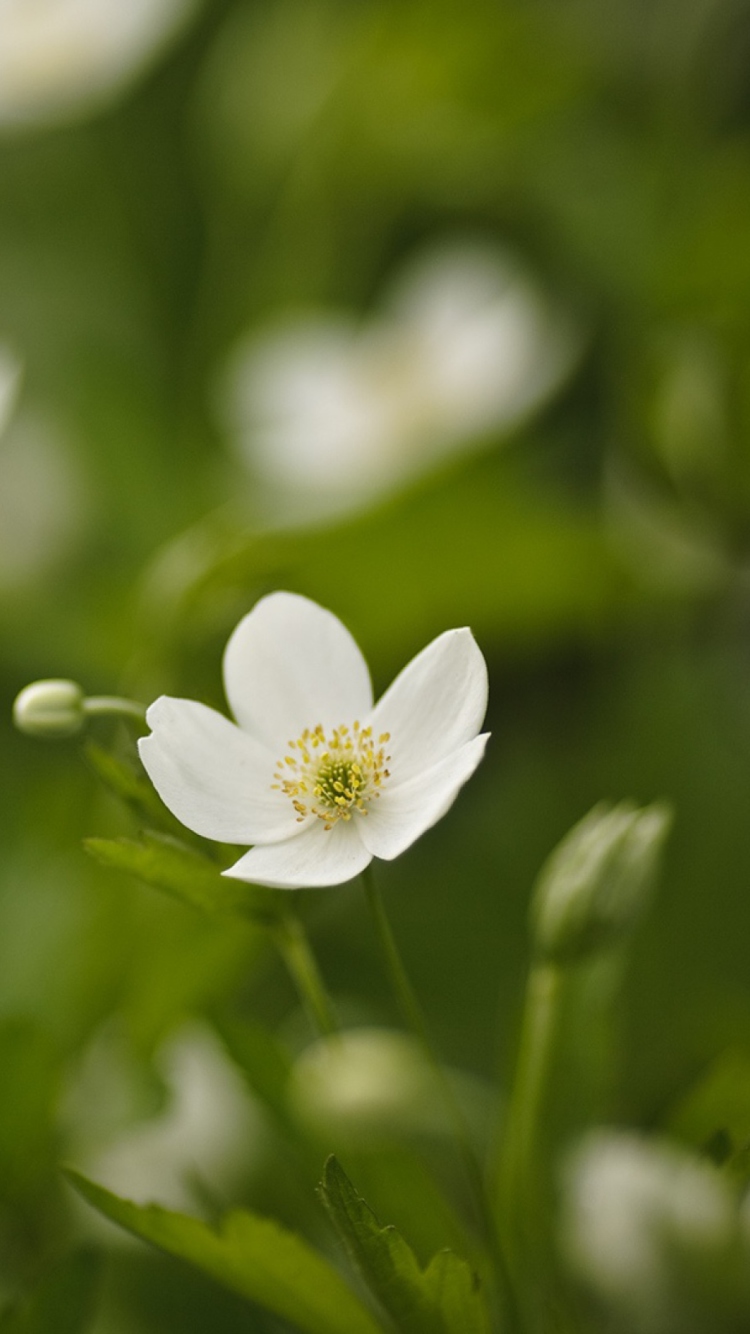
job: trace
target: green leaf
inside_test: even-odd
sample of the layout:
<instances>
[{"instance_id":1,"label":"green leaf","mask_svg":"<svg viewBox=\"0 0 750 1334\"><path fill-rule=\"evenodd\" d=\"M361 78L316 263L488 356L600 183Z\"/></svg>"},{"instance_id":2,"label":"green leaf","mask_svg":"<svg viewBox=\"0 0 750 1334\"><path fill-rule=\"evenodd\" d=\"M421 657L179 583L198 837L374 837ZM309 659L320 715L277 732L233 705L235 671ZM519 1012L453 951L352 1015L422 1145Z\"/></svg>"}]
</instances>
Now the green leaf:
<instances>
[{"instance_id":1,"label":"green leaf","mask_svg":"<svg viewBox=\"0 0 750 1334\"><path fill-rule=\"evenodd\" d=\"M750 1179L750 1059L742 1050L729 1050L713 1061L668 1117L666 1125L669 1132L711 1158L745 1183Z\"/></svg>"},{"instance_id":2,"label":"green leaf","mask_svg":"<svg viewBox=\"0 0 750 1334\"><path fill-rule=\"evenodd\" d=\"M273 891L222 877L219 867L205 856L170 836L147 831L140 841L123 838L113 840L96 838L84 839L84 847L89 854L105 866L128 873L205 912L266 919L278 917L281 901L279 895Z\"/></svg>"},{"instance_id":3,"label":"green leaf","mask_svg":"<svg viewBox=\"0 0 750 1334\"><path fill-rule=\"evenodd\" d=\"M463 1334L486 1334L489 1329L489 1321L476 1276L467 1263L450 1250L445 1248L433 1257L424 1273L425 1286L432 1292L435 1305L440 1312L445 1330Z\"/></svg>"},{"instance_id":4,"label":"green leaf","mask_svg":"<svg viewBox=\"0 0 750 1334\"><path fill-rule=\"evenodd\" d=\"M28 1301L5 1311L0 1318L0 1334L82 1334L88 1327L94 1313L94 1302L101 1266L98 1254L85 1249L73 1254L46 1275Z\"/></svg>"},{"instance_id":5,"label":"green leaf","mask_svg":"<svg viewBox=\"0 0 750 1334\"><path fill-rule=\"evenodd\" d=\"M88 742L84 748L85 758L105 786L140 818L148 823L175 833L182 829L179 823L164 805L150 782L140 769L125 761L118 758L94 742Z\"/></svg>"},{"instance_id":6,"label":"green leaf","mask_svg":"<svg viewBox=\"0 0 750 1334\"><path fill-rule=\"evenodd\" d=\"M273 1221L240 1210L228 1215L218 1233L199 1220L152 1205L143 1207L115 1195L71 1170L65 1175L86 1200L108 1218L161 1250L191 1263L227 1287L294 1325L303 1334L382 1334L382 1328L331 1265L302 1239Z\"/></svg>"},{"instance_id":7,"label":"green leaf","mask_svg":"<svg viewBox=\"0 0 750 1334\"><path fill-rule=\"evenodd\" d=\"M292 1066L291 1056L281 1042L261 1024L245 1015L241 1022L231 1020L222 1015L213 1015L213 1022L232 1059L241 1070L254 1094L286 1125L289 1121L288 1092Z\"/></svg>"},{"instance_id":8,"label":"green leaf","mask_svg":"<svg viewBox=\"0 0 750 1334\"><path fill-rule=\"evenodd\" d=\"M12 1017L0 1022L0 1195L3 1204L26 1200L37 1192L45 1190L49 1175L54 1171L56 1148L56 1109L60 1094L61 1058L48 1034L32 1019Z\"/></svg>"},{"instance_id":9,"label":"green leaf","mask_svg":"<svg viewBox=\"0 0 750 1334\"><path fill-rule=\"evenodd\" d=\"M409 1245L392 1226L382 1227L372 1210L357 1192L334 1156L326 1162L320 1195L338 1232L371 1291L391 1317L401 1334L487 1334L489 1327L487 1315L476 1278L466 1263L449 1250L439 1252L423 1272Z\"/></svg>"}]
</instances>

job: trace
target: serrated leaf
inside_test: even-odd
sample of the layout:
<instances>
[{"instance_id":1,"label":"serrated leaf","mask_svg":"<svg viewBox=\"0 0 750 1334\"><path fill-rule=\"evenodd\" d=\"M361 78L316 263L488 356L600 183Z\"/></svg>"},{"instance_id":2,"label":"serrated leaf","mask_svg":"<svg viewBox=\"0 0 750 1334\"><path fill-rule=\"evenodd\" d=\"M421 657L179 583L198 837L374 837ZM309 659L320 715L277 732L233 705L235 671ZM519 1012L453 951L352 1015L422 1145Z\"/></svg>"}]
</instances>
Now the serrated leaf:
<instances>
[{"instance_id":1,"label":"serrated leaf","mask_svg":"<svg viewBox=\"0 0 750 1334\"><path fill-rule=\"evenodd\" d=\"M422 1270L410 1246L392 1226L383 1227L367 1203L357 1192L335 1157L330 1157L326 1164L320 1190L321 1197L337 1230L367 1285L402 1334L488 1334L488 1320L476 1279L466 1262L447 1249L435 1256L426 1270Z\"/></svg>"},{"instance_id":2,"label":"serrated leaf","mask_svg":"<svg viewBox=\"0 0 750 1334\"><path fill-rule=\"evenodd\" d=\"M94 1302L101 1266L99 1256L90 1250L80 1250L58 1265L43 1278L29 1300L4 1312L0 1318L0 1334L84 1334L94 1314Z\"/></svg>"},{"instance_id":3,"label":"serrated leaf","mask_svg":"<svg viewBox=\"0 0 750 1334\"><path fill-rule=\"evenodd\" d=\"M302 1334L382 1334L382 1328L333 1267L305 1241L273 1221L242 1210L228 1215L218 1233L199 1220L152 1205L140 1206L115 1195L73 1171L66 1172L69 1181L92 1206L119 1225L162 1250L199 1268L223 1285L292 1324Z\"/></svg>"},{"instance_id":4,"label":"serrated leaf","mask_svg":"<svg viewBox=\"0 0 750 1334\"><path fill-rule=\"evenodd\" d=\"M85 850L100 863L110 868L126 872L205 912L235 915L265 920L278 918L280 899L273 891L222 877L219 867L203 855L170 836L147 831L140 841L124 838L113 839L89 838L84 841Z\"/></svg>"}]
</instances>

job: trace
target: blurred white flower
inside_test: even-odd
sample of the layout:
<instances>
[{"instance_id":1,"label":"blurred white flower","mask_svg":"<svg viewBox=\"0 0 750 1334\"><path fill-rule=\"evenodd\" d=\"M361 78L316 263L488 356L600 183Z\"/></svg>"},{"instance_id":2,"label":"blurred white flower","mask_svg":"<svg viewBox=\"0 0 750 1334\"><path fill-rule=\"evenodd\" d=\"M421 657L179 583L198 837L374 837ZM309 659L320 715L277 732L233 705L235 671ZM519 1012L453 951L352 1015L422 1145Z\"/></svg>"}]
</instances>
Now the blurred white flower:
<instances>
[{"instance_id":1,"label":"blurred white flower","mask_svg":"<svg viewBox=\"0 0 750 1334\"><path fill-rule=\"evenodd\" d=\"M52 425L31 409L18 408L18 393L21 377L21 365L8 349L0 346L0 594L24 588L43 575L66 547L81 518L80 487L68 454Z\"/></svg>"},{"instance_id":2,"label":"blurred white flower","mask_svg":"<svg viewBox=\"0 0 750 1334\"><path fill-rule=\"evenodd\" d=\"M67 1102L68 1152L81 1168L114 1191L143 1203L157 1199L170 1208L193 1210L202 1203L201 1189L232 1197L239 1173L248 1168L255 1155L262 1122L242 1078L209 1028L194 1022L175 1033L157 1053L156 1063L167 1089L166 1105L160 1114L123 1126L123 1113L133 1098L132 1075L111 1036L103 1035L94 1045ZM99 1124L94 1126L89 1108L93 1101Z\"/></svg>"},{"instance_id":3,"label":"blurred white flower","mask_svg":"<svg viewBox=\"0 0 750 1334\"><path fill-rule=\"evenodd\" d=\"M710 1163L670 1144L645 1141L631 1134L600 1131L588 1136L569 1159L564 1185L561 1243L568 1260L595 1293L617 1315L624 1328L650 1334L686 1334L692 1330L713 1334L725 1328L725 1315L733 1329L737 1312L750 1310L747 1240L741 1226L738 1199L725 1178Z\"/></svg>"},{"instance_id":4,"label":"blurred white flower","mask_svg":"<svg viewBox=\"0 0 750 1334\"><path fill-rule=\"evenodd\" d=\"M231 358L223 412L235 448L262 480L279 489L288 513L309 516L360 503L408 479L445 455L470 446L482 437L508 431L549 396L573 365L580 341L511 256L487 245L453 243L425 253L402 274L379 315L360 325L352 316L331 314L296 319L246 339Z\"/></svg>"},{"instance_id":5,"label":"blurred white flower","mask_svg":"<svg viewBox=\"0 0 750 1334\"><path fill-rule=\"evenodd\" d=\"M196 0L0 0L0 126L52 121L103 101L120 90L175 32L196 8Z\"/></svg>"},{"instance_id":6,"label":"blurred white flower","mask_svg":"<svg viewBox=\"0 0 750 1334\"><path fill-rule=\"evenodd\" d=\"M482 759L489 734L478 735L487 707L487 671L484 659L468 628L450 630L439 636L411 661L375 705L366 661L352 636L336 616L305 597L279 591L260 600L234 630L223 657L226 695L239 726L199 702L162 696L146 712L151 734L138 742L142 762L164 802L181 822L205 838L255 846L222 874L248 882L283 889L337 885L358 876L375 856L391 861L443 817Z\"/></svg>"},{"instance_id":7,"label":"blurred white flower","mask_svg":"<svg viewBox=\"0 0 750 1334\"><path fill-rule=\"evenodd\" d=\"M21 379L22 367L20 362L8 348L0 345L0 437L5 429L12 415L16 402Z\"/></svg>"}]
</instances>

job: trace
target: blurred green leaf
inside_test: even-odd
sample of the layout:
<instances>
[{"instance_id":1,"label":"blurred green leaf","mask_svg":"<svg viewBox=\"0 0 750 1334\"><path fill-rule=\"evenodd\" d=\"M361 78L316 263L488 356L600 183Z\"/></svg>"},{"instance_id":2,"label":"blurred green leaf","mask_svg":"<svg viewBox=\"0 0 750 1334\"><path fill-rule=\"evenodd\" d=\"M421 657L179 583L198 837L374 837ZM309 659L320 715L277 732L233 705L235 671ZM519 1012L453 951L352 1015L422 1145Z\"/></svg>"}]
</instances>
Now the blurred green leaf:
<instances>
[{"instance_id":1,"label":"blurred green leaf","mask_svg":"<svg viewBox=\"0 0 750 1334\"><path fill-rule=\"evenodd\" d=\"M240 1210L227 1216L219 1234L198 1220L151 1205L142 1207L116 1196L72 1170L67 1172L70 1182L90 1204L114 1222L157 1247L198 1267L222 1284L288 1321L304 1334L380 1334L381 1327L326 1260L299 1237L274 1222Z\"/></svg>"},{"instance_id":2,"label":"blurred green leaf","mask_svg":"<svg viewBox=\"0 0 750 1334\"><path fill-rule=\"evenodd\" d=\"M507 452L458 463L370 511L325 527L319 525L287 531L249 532L227 513L215 514L164 551L148 573L142 593L140 634L144 653L198 655L208 636L223 636L263 592L291 586L327 606L331 601L331 570L336 570L335 611L354 631L367 656L383 673L399 669L405 655L447 625L469 624L487 652L500 643L506 653L569 637L594 638L636 601L633 582L609 540L596 506L571 501L552 488L534 489L519 474L519 454ZM352 560L352 551L367 551L367 561Z\"/></svg>"},{"instance_id":3,"label":"blurred green leaf","mask_svg":"<svg viewBox=\"0 0 750 1334\"><path fill-rule=\"evenodd\" d=\"M338 1232L371 1291L404 1334L485 1334L489 1327L487 1315L476 1278L466 1263L448 1249L438 1253L423 1271L412 1250L394 1227L380 1225L374 1213L356 1190L333 1155L326 1163L319 1193Z\"/></svg>"},{"instance_id":4,"label":"blurred green leaf","mask_svg":"<svg viewBox=\"0 0 750 1334\"><path fill-rule=\"evenodd\" d=\"M164 805L150 782L140 768L117 757L91 740L84 748L85 758L106 787L138 816L149 824L175 832L179 830L184 834L184 830Z\"/></svg>"},{"instance_id":5,"label":"blurred green leaf","mask_svg":"<svg viewBox=\"0 0 750 1334\"><path fill-rule=\"evenodd\" d=\"M280 1041L264 1027L249 1016L245 1016L241 1022L214 1016L214 1023L229 1053L243 1073L251 1089L274 1114L285 1123L289 1120L287 1105L288 1084L292 1067L291 1057Z\"/></svg>"},{"instance_id":6,"label":"blurred green leaf","mask_svg":"<svg viewBox=\"0 0 750 1334\"><path fill-rule=\"evenodd\" d=\"M53 1166L55 1151L55 1114L60 1082L60 1059L44 1032L32 1020L8 1019L0 1027L0 1068L3 1094L0 1098L0 1201L8 1200L25 1191L34 1191Z\"/></svg>"},{"instance_id":7,"label":"blurred green leaf","mask_svg":"<svg viewBox=\"0 0 750 1334\"><path fill-rule=\"evenodd\" d=\"M89 838L84 841L86 852L107 867L127 872L168 893L193 907L209 913L232 914L250 918L275 919L280 912L279 895L264 888L223 878L216 864L170 836L146 831L140 842L124 838L114 839Z\"/></svg>"},{"instance_id":8,"label":"blurred green leaf","mask_svg":"<svg viewBox=\"0 0 750 1334\"><path fill-rule=\"evenodd\" d=\"M88 1328L93 1317L96 1292L100 1277L101 1263L98 1254L89 1250L81 1250L68 1257L44 1277L27 1303L15 1305L0 1316L0 1334L81 1334Z\"/></svg>"},{"instance_id":9,"label":"blurred green leaf","mask_svg":"<svg viewBox=\"0 0 750 1334\"><path fill-rule=\"evenodd\" d=\"M744 1052L732 1049L713 1062L673 1110L667 1121L667 1128L671 1133L726 1167L744 1180L750 1179L750 1057Z\"/></svg>"}]
</instances>

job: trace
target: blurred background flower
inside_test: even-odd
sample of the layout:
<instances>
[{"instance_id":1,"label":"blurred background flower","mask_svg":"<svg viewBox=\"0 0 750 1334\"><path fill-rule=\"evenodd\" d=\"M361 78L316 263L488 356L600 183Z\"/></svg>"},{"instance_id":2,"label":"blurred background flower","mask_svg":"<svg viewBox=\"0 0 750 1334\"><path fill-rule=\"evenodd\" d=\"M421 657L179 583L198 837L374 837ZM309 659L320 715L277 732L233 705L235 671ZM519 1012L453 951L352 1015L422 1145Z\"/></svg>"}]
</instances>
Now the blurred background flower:
<instances>
[{"instance_id":1,"label":"blurred background flower","mask_svg":"<svg viewBox=\"0 0 750 1334\"><path fill-rule=\"evenodd\" d=\"M67 1153L95 1180L144 1203L157 1199L169 1208L203 1212L207 1200L229 1200L257 1155L262 1130L257 1111L237 1070L210 1029L194 1023L176 1030L157 1051L150 1083L127 1055L126 1044L103 1032L98 1035L84 1054L75 1078L65 1093L63 1125L68 1131Z\"/></svg>"},{"instance_id":2,"label":"blurred background flower","mask_svg":"<svg viewBox=\"0 0 750 1334\"><path fill-rule=\"evenodd\" d=\"M741 1215L739 1194L712 1165L667 1142L654 1142L624 1133L599 1131L584 1141L569 1159L560 1238L566 1256L614 1319L614 1328L661 1334L741 1329L750 1308L750 1284L747 1277L749 1237Z\"/></svg>"},{"instance_id":3,"label":"blurred background flower","mask_svg":"<svg viewBox=\"0 0 750 1334\"><path fill-rule=\"evenodd\" d=\"M107 0L2 0L0 7L0 126L18 126L62 119L110 99L130 81L195 9L195 0L135 0L124 7Z\"/></svg>"},{"instance_id":4,"label":"blurred background flower","mask_svg":"<svg viewBox=\"0 0 750 1334\"><path fill-rule=\"evenodd\" d=\"M7 349L0 348L0 592L18 593L40 578L65 554L81 524L83 512L80 476L54 424L20 402L22 366Z\"/></svg>"},{"instance_id":5,"label":"blurred background flower","mask_svg":"<svg viewBox=\"0 0 750 1334\"><path fill-rule=\"evenodd\" d=\"M502 437L546 400L572 366L580 342L570 323L556 312L510 254L495 246L454 242L436 245L414 258L385 295L379 312L364 323L347 314L309 315L253 335L237 348L231 359L224 412L235 448L259 479L273 488L264 510L309 520L375 499L455 453Z\"/></svg>"}]
</instances>

